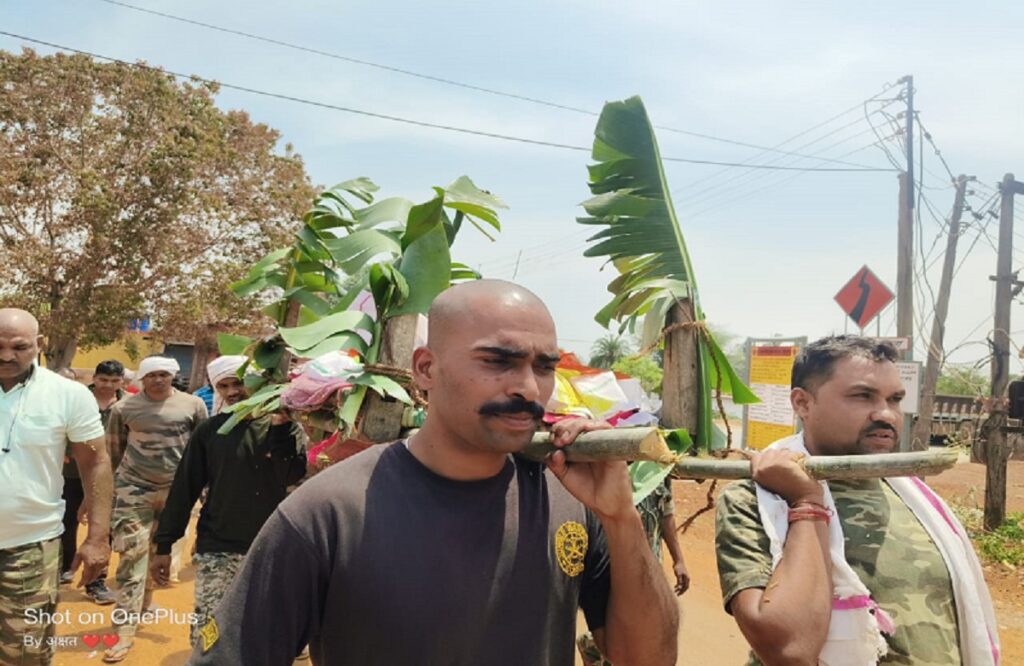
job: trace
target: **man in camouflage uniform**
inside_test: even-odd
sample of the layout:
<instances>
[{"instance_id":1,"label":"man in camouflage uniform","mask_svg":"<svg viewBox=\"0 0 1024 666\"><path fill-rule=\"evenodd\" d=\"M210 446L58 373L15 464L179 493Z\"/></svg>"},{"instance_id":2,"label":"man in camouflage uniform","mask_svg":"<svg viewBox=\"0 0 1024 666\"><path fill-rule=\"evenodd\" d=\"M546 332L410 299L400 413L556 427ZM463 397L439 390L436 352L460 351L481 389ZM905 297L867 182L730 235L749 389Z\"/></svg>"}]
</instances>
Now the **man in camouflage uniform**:
<instances>
[{"instance_id":1,"label":"man in camouflage uniform","mask_svg":"<svg viewBox=\"0 0 1024 666\"><path fill-rule=\"evenodd\" d=\"M884 479L830 481L826 484L835 505L835 516L819 510L825 501L824 484L812 480L798 463L799 455L778 446L752 457L752 480L733 483L724 490L718 502L716 525L717 559L724 603L753 649L748 664L773 663L816 663L826 645L835 646L841 632L829 629L837 613L848 609L833 602L841 593L834 591L829 520L840 520L847 564L871 594L869 605L889 651L877 663L930 666L970 663L962 660L952 582L964 572L949 570L939 549L918 519ZM821 339L800 352L793 368L791 401L804 426L803 444L812 455L843 455L891 452L897 447L902 418L900 403L905 393L895 364L896 354L892 347L853 335ZM775 569L755 483L789 503L789 528L783 540L781 557ZM895 628L885 626L887 617L893 620ZM858 642L857 631L847 638Z\"/></svg>"},{"instance_id":2,"label":"man in camouflage uniform","mask_svg":"<svg viewBox=\"0 0 1024 666\"><path fill-rule=\"evenodd\" d=\"M81 473L85 494L84 503L90 517L87 536L70 565L72 572L80 564L85 564L80 585L89 584L105 571L110 554L109 535L111 497L111 468L96 402L85 387L35 364L42 340L35 317L20 309L0 309L0 489L0 606L0 664L7 666L49 665L52 661L55 630L53 616L57 609L63 509L61 469L67 440Z\"/></svg>"},{"instance_id":3,"label":"man in camouflage uniform","mask_svg":"<svg viewBox=\"0 0 1024 666\"><path fill-rule=\"evenodd\" d=\"M141 362L138 374L144 387L142 391L115 404L111 412L107 432L113 457L122 457L115 476L114 503L112 522L113 550L121 554L115 578L119 587L113 618L120 641L104 653L104 662L111 663L124 660L132 644L141 613L148 604L152 593L147 574L151 543L175 472L189 437L208 416L202 399L172 388L171 380L179 369L176 360L163 357L148 357Z\"/></svg>"},{"instance_id":4,"label":"man in camouflage uniform","mask_svg":"<svg viewBox=\"0 0 1024 666\"><path fill-rule=\"evenodd\" d=\"M208 495L201 512L197 529L198 536L193 563L195 567L195 621L189 626L192 646L233 579L262 525L286 496L288 486L297 482L305 474L304 433L282 413L243 420L225 435L217 432L232 415L221 412L198 427L190 439L174 478L155 538L156 554L151 558L150 571L157 585L168 585L172 544L182 537L191 516L191 511L204 488L208 488ZM230 406L246 398L246 390L237 373L247 359L243 356L222 356L207 365L210 383L216 390L219 404Z\"/></svg>"},{"instance_id":5,"label":"man in camouflage uniform","mask_svg":"<svg viewBox=\"0 0 1024 666\"><path fill-rule=\"evenodd\" d=\"M674 590L678 596L684 594L690 586L690 576L686 567L679 541L676 527L674 506L670 479L666 479L664 483L659 484L654 490L637 505L651 548L660 564L662 560L661 542L664 541L673 562L673 572L675 579Z\"/></svg>"}]
</instances>

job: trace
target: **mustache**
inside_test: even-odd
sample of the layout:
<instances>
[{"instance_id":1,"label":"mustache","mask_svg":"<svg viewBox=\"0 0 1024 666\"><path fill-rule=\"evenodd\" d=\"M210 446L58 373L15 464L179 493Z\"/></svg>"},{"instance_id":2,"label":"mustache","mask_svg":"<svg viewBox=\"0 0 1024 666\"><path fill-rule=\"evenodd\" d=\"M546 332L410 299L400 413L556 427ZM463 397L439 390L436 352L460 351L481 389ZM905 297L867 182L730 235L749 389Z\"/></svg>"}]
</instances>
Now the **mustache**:
<instances>
[{"instance_id":1,"label":"mustache","mask_svg":"<svg viewBox=\"0 0 1024 666\"><path fill-rule=\"evenodd\" d=\"M504 414L529 414L533 419L537 421L541 420L545 413L544 407L538 403L533 401L529 401L522 398L514 398L505 402L500 402L494 401L486 403L479 408L478 413L484 416L498 416Z\"/></svg>"},{"instance_id":2,"label":"mustache","mask_svg":"<svg viewBox=\"0 0 1024 666\"><path fill-rule=\"evenodd\" d=\"M882 431L888 431L895 436L899 435L890 424L881 422L875 422L864 431L864 435L870 435Z\"/></svg>"}]
</instances>

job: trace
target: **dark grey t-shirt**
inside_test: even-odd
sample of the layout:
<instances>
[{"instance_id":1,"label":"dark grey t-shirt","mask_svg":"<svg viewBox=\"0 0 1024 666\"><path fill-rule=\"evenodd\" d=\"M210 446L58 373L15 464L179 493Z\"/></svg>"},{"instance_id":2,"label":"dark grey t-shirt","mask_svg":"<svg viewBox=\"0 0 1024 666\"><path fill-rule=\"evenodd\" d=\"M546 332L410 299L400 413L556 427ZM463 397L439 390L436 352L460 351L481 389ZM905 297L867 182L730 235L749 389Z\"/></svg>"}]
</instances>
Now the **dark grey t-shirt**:
<instances>
[{"instance_id":1,"label":"dark grey t-shirt","mask_svg":"<svg viewBox=\"0 0 1024 666\"><path fill-rule=\"evenodd\" d=\"M261 530L237 578L201 635L189 664L288 665L307 642L316 665L372 664L553 666L573 664L576 611L582 607L592 630L603 626L611 582L607 546L599 521L541 465L512 456L500 474L482 481L458 482L433 474L401 444L374 447L316 476L283 502Z\"/></svg>"}]
</instances>

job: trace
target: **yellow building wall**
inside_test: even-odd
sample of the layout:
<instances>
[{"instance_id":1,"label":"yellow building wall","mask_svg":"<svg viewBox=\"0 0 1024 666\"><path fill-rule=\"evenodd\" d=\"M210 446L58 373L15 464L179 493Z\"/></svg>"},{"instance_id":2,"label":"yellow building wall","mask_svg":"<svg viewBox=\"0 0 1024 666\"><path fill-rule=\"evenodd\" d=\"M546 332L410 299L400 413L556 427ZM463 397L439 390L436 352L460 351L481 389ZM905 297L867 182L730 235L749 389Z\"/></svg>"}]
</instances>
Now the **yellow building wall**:
<instances>
[{"instance_id":1,"label":"yellow building wall","mask_svg":"<svg viewBox=\"0 0 1024 666\"><path fill-rule=\"evenodd\" d=\"M154 354L162 353L164 349L164 343L153 340L150 336L139 333L128 333L124 339L103 347L95 348L87 351L77 350L70 366L77 371L81 370L90 374L100 362L108 360L116 360L122 363L126 368L135 370L142 358ZM131 342L137 351L135 361L130 357L127 350Z\"/></svg>"}]
</instances>

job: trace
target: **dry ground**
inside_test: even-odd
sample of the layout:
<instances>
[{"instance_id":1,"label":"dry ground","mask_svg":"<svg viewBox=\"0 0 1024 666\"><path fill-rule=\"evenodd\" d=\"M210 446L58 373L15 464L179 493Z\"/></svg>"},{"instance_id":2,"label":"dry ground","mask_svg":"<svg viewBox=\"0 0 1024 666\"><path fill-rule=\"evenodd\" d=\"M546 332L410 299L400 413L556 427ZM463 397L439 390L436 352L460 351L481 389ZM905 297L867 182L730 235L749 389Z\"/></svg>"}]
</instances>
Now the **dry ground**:
<instances>
[{"instance_id":1,"label":"dry ground","mask_svg":"<svg viewBox=\"0 0 1024 666\"><path fill-rule=\"evenodd\" d=\"M709 512L698 518L681 540L693 581L690 591L679 601L684 621L679 635L680 649L679 664L704 666L743 664L747 647L732 618L725 613L721 605L713 547L713 513ZM994 598L1006 664L1024 664L1024 572L997 565L986 567L986 574ZM73 623L58 627L58 635L69 637L75 644L59 648L54 663L58 666L101 663L100 652L91 650L82 643L83 635L108 633L110 607L96 607L77 590L62 588L60 611L69 611ZM128 666L179 666L185 663L188 653L187 626L166 621L141 628L131 655L122 663ZM976 505L983 501L984 467L976 464L963 464L929 481L945 498ZM176 611L178 615L192 611L193 589L192 569L186 565L181 574L181 582L156 593L155 601L159 606ZM704 504L707 485L676 481L674 490L678 517L685 517ZM1024 511L1024 462L1010 462L1007 508L1011 511ZM93 622L84 614L99 612L102 622Z\"/></svg>"}]
</instances>

